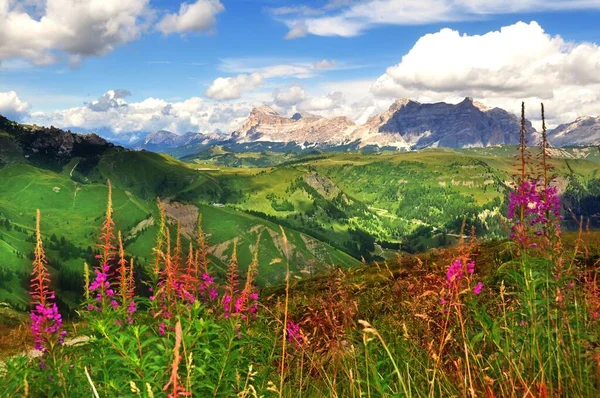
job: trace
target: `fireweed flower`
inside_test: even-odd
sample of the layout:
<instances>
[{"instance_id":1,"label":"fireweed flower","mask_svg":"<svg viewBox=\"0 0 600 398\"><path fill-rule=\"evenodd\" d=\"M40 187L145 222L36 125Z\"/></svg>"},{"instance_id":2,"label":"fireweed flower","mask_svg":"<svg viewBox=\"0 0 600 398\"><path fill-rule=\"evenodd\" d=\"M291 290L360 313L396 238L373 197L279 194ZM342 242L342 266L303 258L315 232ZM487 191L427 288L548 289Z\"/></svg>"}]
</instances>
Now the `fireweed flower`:
<instances>
[{"instance_id":1,"label":"fireweed flower","mask_svg":"<svg viewBox=\"0 0 600 398\"><path fill-rule=\"evenodd\" d=\"M250 296L252 303L249 308L249 312L255 320L256 316L257 318L258 305L258 301L259 297L258 293L252 293Z\"/></svg>"},{"instance_id":2,"label":"fireweed flower","mask_svg":"<svg viewBox=\"0 0 600 398\"><path fill-rule=\"evenodd\" d=\"M537 236L543 235L543 231L553 219L558 220L562 220L560 213L560 200L556 187L547 187L539 186L536 180L529 181L525 180L515 190L509 193L508 213L507 214L508 218L514 220L514 224L511 229L510 239L515 239L520 243L525 243L528 228L532 229L533 234ZM557 234L560 230L560 225L554 222L552 225Z\"/></svg>"},{"instance_id":3,"label":"fireweed flower","mask_svg":"<svg viewBox=\"0 0 600 398\"><path fill-rule=\"evenodd\" d=\"M287 339L289 343L295 344L298 348L302 347L303 339L302 333L299 324L289 320L286 328L287 330Z\"/></svg>"},{"instance_id":4,"label":"fireweed flower","mask_svg":"<svg viewBox=\"0 0 600 398\"><path fill-rule=\"evenodd\" d=\"M62 344L66 335L66 331L61 331L62 323L62 318L55 303L45 305L39 304L32 310L30 315L31 321L31 330L34 337L34 343L35 349L43 352L47 352L47 344L52 338L57 337L58 344Z\"/></svg>"},{"instance_id":5,"label":"fireweed flower","mask_svg":"<svg viewBox=\"0 0 600 398\"><path fill-rule=\"evenodd\" d=\"M101 307L105 304L104 299L111 299L115 296L114 290L111 288L109 280L109 272L110 268L108 264L103 264L99 269L95 269L94 272L96 275L95 279L90 283L88 290L96 293L95 300L101 302L102 306L95 308L101 311ZM119 304L115 305L112 301L117 302L115 300L111 300L110 305L111 303L112 308L117 308Z\"/></svg>"},{"instance_id":6,"label":"fireweed flower","mask_svg":"<svg viewBox=\"0 0 600 398\"><path fill-rule=\"evenodd\" d=\"M446 275L446 277L448 285L451 285L463 277L463 264L461 259L456 259L448 268Z\"/></svg>"},{"instance_id":7,"label":"fireweed flower","mask_svg":"<svg viewBox=\"0 0 600 398\"><path fill-rule=\"evenodd\" d=\"M43 247L43 243L40 230L40 210L36 211L36 244L34 252L33 270L31 276L31 297L33 301L30 315L31 321L31 329L34 339L35 348L45 353L54 343L63 344L66 332L61 330L62 324L62 319L55 302L52 302L55 298L54 292L49 289L50 280L48 271L46 267L47 261ZM43 361L40 361L40 368L44 366Z\"/></svg>"},{"instance_id":8,"label":"fireweed flower","mask_svg":"<svg viewBox=\"0 0 600 398\"><path fill-rule=\"evenodd\" d=\"M475 267L475 262L472 260L470 260L467 264L467 268L469 275L473 275Z\"/></svg>"},{"instance_id":9,"label":"fireweed flower","mask_svg":"<svg viewBox=\"0 0 600 398\"><path fill-rule=\"evenodd\" d=\"M130 324L134 323L133 322L133 316L137 309L136 306L135 302L132 300L129 304L127 308L127 312L128 316L127 315L126 321Z\"/></svg>"},{"instance_id":10,"label":"fireweed flower","mask_svg":"<svg viewBox=\"0 0 600 398\"><path fill-rule=\"evenodd\" d=\"M200 279L198 288L200 297L203 302L206 303L215 301L218 297L218 293L214 282L214 278L207 273L203 273Z\"/></svg>"},{"instance_id":11,"label":"fireweed flower","mask_svg":"<svg viewBox=\"0 0 600 398\"><path fill-rule=\"evenodd\" d=\"M224 294L222 303L224 312L223 316L227 319L238 314L242 320L256 319L258 311L259 297L258 293L252 292L247 296L243 293L234 301L233 298L228 294ZM233 300L234 304L230 313L231 304Z\"/></svg>"},{"instance_id":12,"label":"fireweed flower","mask_svg":"<svg viewBox=\"0 0 600 398\"><path fill-rule=\"evenodd\" d=\"M520 217L520 212L522 211L525 218L532 214L538 214L542 198L538 192L537 181L523 181L517 188L516 190L509 193L508 218L512 219Z\"/></svg>"},{"instance_id":13,"label":"fireweed flower","mask_svg":"<svg viewBox=\"0 0 600 398\"><path fill-rule=\"evenodd\" d=\"M471 289L472 277L475 271L475 261L470 259L465 260L458 258L451 263L448 268L446 274L446 280L448 291L440 298L440 304L444 306L452 302L453 291L460 292L464 289ZM483 282L478 282L472 289L473 294L478 295L480 294L483 287Z\"/></svg>"},{"instance_id":14,"label":"fireweed flower","mask_svg":"<svg viewBox=\"0 0 600 398\"><path fill-rule=\"evenodd\" d=\"M225 294L223 298L223 302L224 318L228 319L231 315L230 310L230 306L232 299L232 298L229 294Z\"/></svg>"}]
</instances>

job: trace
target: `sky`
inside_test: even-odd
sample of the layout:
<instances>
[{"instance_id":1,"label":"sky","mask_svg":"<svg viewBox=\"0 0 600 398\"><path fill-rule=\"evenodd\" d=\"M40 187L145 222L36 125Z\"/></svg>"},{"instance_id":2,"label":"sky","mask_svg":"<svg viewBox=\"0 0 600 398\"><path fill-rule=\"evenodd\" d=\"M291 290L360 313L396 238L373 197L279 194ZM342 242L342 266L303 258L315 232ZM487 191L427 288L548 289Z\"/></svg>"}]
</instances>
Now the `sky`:
<instances>
[{"instance_id":1,"label":"sky","mask_svg":"<svg viewBox=\"0 0 600 398\"><path fill-rule=\"evenodd\" d=\"M569 122L582 115L600 116L600 0L193 0L0 0L0 113L16 121L109 134L134 134L164 129L181 134L187 132L231 132L241 125L253 107L267 105L284 115L306 112L327 116L346 116L358 123L388 108L396 99L407 98L423 102L458 102L468 95L490 107L497 106L518 114L521 101L526 101L528 118L539 126L539 103L544 102L550 127Z\"/></svg>"}]
</instances>

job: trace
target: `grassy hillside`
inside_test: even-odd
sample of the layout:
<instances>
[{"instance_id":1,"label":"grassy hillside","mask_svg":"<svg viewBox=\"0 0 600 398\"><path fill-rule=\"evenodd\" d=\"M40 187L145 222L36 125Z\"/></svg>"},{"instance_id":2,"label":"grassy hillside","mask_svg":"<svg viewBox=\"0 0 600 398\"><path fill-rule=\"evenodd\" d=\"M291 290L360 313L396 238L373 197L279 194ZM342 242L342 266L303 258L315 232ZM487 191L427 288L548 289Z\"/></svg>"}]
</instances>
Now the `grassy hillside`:
<instances>
[{"instance_id":1,"label":"grassy hillside","mask_svg":"<svg viewBox=\"0 0 600 398\"><path fill-rule=\"evenodd\" d=\"M60 297L71 306L75 300L73 293L81 290L81 271L84 260L93 263L98 228L104 212L108 179L112 180L117 227L122 231L128 252L137 257L139 264L149 264L156 231L156 197L185 209L174 216L188 218L189 229L194 229L195 214L202 213L214 263L222 268L227 262L236 237L242 268L250 262L252 249L261 233L260 284L267 285L281 281L283 272L279 263L270 261L283 257L280 224L290 240L292 269L306 275L330 265L352 266L362 259L369 261L393 257L398 250L413 252L450 244L456 241L463 219L483 237L505 236L502 214L513 171L515 147L458 150L432 149L417 152L347 153L235 153L218 147L182 161L169 156L143 151L137 152L110 145L98 138L78 136L58 130L19 125L2 119L0 125L0 300L22 307L29 303L22 287L26 285L33 243L31 238L35 208L41 208L44 232L57 290L66 292ZM563 197L564 211L567 218L600 214L600 151L596 148L552 149L555 181ZM592 226L598 225L600 218L591 218Z\"/></svg>"},{"instance_id":2,"label":"grassy hillside","mask_svg":"<svg viewBox=\"0 0 600 398\"><path fill-rule=\"evenodd\" d=\"M217 201L242 210L301 229L344 250L358 258L384 252L386 247L418 251L452 242L466 215L468 227L474 226L479 234L490 236L505 236L500 216L515 168L514 146L466 150L434 149L406 153L388 152L376 154L319 154L296 159L269 168L232 168L218 165L220 155L201 164L197 157L193 166L210 173L221 188ZM571 215L588 217L600 212L600 208L594 204L600 194L597 148L553 150L552 173L556 176L555 183L563 195L565 213L570 221ZM184 198L191 200L198 196L194 187L186 188ZM600 220L592 217L592 225L597 225ZM534 148L532 157L538 156Z\"/></svg>"},{"instance_id":3,"label":"grassy hillside","mask_svg":"<svg viewBox=\"0 0 600 398\"><path fill-rule=\"evenodd\" d=\"M280 230L276 224L232 208L218 208L211 205L226 201L231 194L229 186L211 173L165 155L130 151L101 142L86 157L79 147L87 144L81 137L56 130L21 125L2 119L0 125L0 243L0 302L6 302L17 308L24 308L30 301L24 289L28 284L33 246L32 232L35 210L39 208L43 216L42 227L55 288L66 305L73 306L82 288L83 261L94 264L99 227L106 207L107 179L112 181L116 226L122 231L128 253L138 258L137 264L149 264L156 233L154 223L157 213L155 201L158 196L167 201L191 203L197 215L199 208L207 228L211 232L209 239L213 260L217 266L222 267L231 251L233 239L240 230L246 232L237 240L242 269L250 263L252 250L261 231L261 285L281 280L283 273L278 264L270 264L273 259L282 257ZM286 233L290 241L293 268L310 273L332 264L348 266L358 263L356 259L308 235L286 228Z\"/></svg>"}]
</instances>

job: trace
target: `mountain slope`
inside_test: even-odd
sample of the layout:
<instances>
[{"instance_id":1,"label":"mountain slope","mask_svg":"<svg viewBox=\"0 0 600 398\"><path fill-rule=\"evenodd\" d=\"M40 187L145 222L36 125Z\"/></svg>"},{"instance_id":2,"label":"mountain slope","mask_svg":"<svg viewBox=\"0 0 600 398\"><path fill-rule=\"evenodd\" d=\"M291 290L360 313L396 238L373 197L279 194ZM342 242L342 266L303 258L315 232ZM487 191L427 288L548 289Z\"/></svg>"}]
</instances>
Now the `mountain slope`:
<instances>
[{"instance_id":1,"label":"mountain slope","mask_svg":"<svg viewBox=\"0 0 600 398\"><path fill-rule=\"evenodd\" d=\"M280 142L292 142L302 146L314 144L334 146L343 144L348 142L350 133L354 130L355 124L346 117L338 117L329 119L310 115L296 114L290 118L282 116L269 107L265 106L252 110L248 118L241 127L232 133L232 138L239 143L259 141Z\"/></svg>"},{"instance_id":2,"label":"mountain slope","mask_svg":"<svg viewBox=\"0 0 600 398\"><path fill-rule=\"evenodd\" d=\"M549 141L556 146L575 146L600 145L600 117L593 117L585 116L577 119L571 123L561 125L552 130L548 133Z\"/></svg>"},{"instance_id":3,"label":"mountain slope","mask_svg":"<svg viewBox=\"0 0 600 398\"><path fill-rule=\"evenodd\" d=\"M94 252L106 206L107 178L112 181L114 216L117 229L123 232L127 254L136 257L139 272L146 269L151 260L157 213L155 201L157 196L187 210L177 216L186 217L201 211L209 234L208 241L214 262L222 271L234 238L240 229L247 231L237 244L242 270L249 262L258 234L262 232L260 256L262 274L257 281L265 285L281 279L285 273L280 264L272 264L271 260L284 257L278 224L232 208L220 208L217 202L235 196L226 178L217 178L195 167L168 156L147 152L137 152L114 146L94 136L77 135L55 129L43 129L18 124L0 118L0 151L0 301L23 309L29 302L26 292L31 265L30 256L33 250L32 235L36 208L42 212L42 231L55 287L64 305L71 306L83 287L83 263L95 264ZM290 243L290 267L298 271L305 269L309 263L313 272L333 263L344 266L355 265L357 260L326 243L288 227L283 227ZM194 230L196 217L192 217L192 222Z\"/></svg>"},{"instance_id":4,"label":"mountain slope","mask_svg":"<svg viewBox=\"0 0 600 398\"><path fill-rule=\"evenodd\" d=\"M97 158L115 146L94 133L83 135L64 131L53 127L47 128L37 126L23 125L12 122L0 115L0 165L14 163L30 163L55 170L59 170L74 157L85 157L89 159Z\"/></svg>"},{"instance_id":5,"label":"mountain slope","mask_svg":"<svg viewBox=\"0 0 600 398\"><path fill-rule=\"evenodd\" d=\"M398 100L385 112L369 119L365 125L359 127L355 135L363 145L372 143L382 145L389 145L411 149L418 149L428 147L449 147L453 148L480 147L517 144L519 139L520 122L517 117L499 108L490 109L474 101L470 98L466 98L462 102L456 105L444 103L424 104L406 99ZM526 121L526 126L530 144L539 140L530 122Z\"/></svg>"}]
</instances>

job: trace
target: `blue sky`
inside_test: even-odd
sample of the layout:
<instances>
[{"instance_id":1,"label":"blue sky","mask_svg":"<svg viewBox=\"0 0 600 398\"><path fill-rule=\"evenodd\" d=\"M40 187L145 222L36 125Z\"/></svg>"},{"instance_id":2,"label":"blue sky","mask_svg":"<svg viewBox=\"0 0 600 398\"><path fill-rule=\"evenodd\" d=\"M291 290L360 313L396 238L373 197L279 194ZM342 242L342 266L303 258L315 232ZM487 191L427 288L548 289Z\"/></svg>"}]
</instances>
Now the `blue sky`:
<instances>
[{"instance_id":1,"label":"blue sky","mask_svg":"<svg viewBox=\"0 0 600 398\"><path fill-rule=\"evenodd\" d=\"M252 107L267 104L281 113L310 112L330 116L346 116L358 122L387 108L396 98L407 97L422 101L457 101L468 94L488 105L515 110L522 99L532 103L543 101L550 105L551 122L557 124L585 114L600 114L600 49L600 0L507 0L425 0L418 2L403 0L190 0L186 2L161 0L0 0L0 18L9 22L0 26L0 112L22 121L91 130L103 128L118 133L166 128L176 132L228 130L239 124Z\"/></svg>"}]
</instances>

